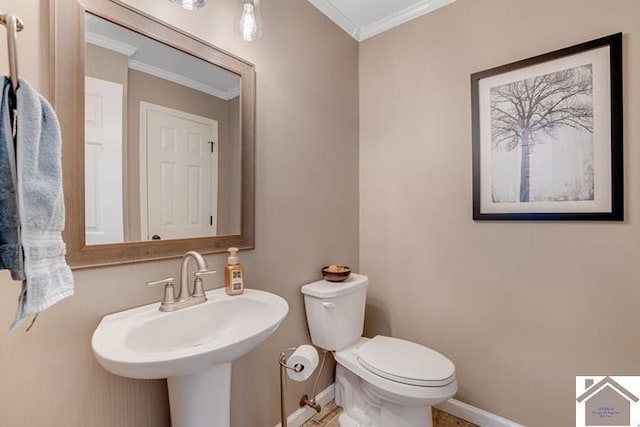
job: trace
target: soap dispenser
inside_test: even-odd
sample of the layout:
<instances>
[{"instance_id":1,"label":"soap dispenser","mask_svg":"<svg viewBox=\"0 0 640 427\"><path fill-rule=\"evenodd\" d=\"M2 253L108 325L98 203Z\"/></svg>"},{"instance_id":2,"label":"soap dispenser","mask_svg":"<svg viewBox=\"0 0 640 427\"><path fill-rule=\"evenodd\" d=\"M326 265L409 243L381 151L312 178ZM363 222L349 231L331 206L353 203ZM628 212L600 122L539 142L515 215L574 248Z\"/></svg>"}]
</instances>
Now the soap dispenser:
<instances>
[{"instance_id":1,"label":"soap dispenser","mask_svg":"<svg viewBox=\"0 0 640 427\"><path fill-rule=\"evenodd\" d=\"M225 268L225 290L228 295L238 295L243 293L244 289L244 271L243 267L239 262L239 258L237 255L238 249L234 247L228 249L229 254L228 258L228 262Z\"/></svg>"}]
</instances>

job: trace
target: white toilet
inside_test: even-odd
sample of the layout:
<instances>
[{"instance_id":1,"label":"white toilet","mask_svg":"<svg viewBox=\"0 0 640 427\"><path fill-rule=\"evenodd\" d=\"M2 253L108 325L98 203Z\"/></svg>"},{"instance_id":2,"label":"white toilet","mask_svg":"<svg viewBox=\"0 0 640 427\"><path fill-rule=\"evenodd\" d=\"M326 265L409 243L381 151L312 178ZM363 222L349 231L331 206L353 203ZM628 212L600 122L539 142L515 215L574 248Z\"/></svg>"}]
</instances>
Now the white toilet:
<instances>
[{"instance_id":1,"label":"white toilet","mask_svg":"<svg viewBox=\"0 0 640 427\"><path fill-rule=\"evenodd\" d=\"M433 350L413 342L384 336L377 336L371 339L362 337L368 277L353 273L348 280L338 283L322 280L302 286L309 329L313 344L323 349L332 351L337 362L335 386L336 403L345 410L338 420L341 427L432 427L431 406L446 400L457 392L454 364L444 356Z\"/></svg>"}]
</instances>

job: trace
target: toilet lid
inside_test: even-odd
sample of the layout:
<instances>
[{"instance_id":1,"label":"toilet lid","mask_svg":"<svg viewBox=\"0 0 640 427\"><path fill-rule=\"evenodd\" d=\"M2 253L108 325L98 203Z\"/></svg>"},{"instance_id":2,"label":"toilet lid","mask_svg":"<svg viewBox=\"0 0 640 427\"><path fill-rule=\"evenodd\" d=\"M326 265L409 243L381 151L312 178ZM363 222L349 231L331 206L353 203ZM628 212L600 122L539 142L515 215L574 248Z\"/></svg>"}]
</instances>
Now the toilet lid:
<instances>
[{"instance_id":1,"label":"toilet lid","mask_svg":"<svg viewBox=\"0 0 640 427\"><path fill-rule=\"evenodd\" d=\"M454 380L455 372L455 366L449 359L434 350L418 344L400 339L382 336L376 336L361 346L358 350L358 361L366 369L375 374L387 379L404 384L435 387L447 385Z\"/></svg>"}]
</instances>

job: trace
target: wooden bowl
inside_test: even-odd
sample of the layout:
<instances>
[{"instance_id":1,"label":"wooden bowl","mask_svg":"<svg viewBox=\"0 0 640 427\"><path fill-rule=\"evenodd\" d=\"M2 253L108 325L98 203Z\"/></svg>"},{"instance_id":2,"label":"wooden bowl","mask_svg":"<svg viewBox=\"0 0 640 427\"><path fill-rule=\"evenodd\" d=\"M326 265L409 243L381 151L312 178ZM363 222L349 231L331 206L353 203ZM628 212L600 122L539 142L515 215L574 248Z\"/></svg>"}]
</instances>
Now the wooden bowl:
<instances>
[{"instance_id":1,"label":"wooden bowl","mask_svg":"<svg viewBox=\"0 0 640 427\"><path fill-rule=\"evenodd\" d=\"M328 281L335 282L341 282L349 278L351 273L351 268L347 266L337 265L330 265L322 268L322 274L324 279Z\"/></svg>"}]
</instances>

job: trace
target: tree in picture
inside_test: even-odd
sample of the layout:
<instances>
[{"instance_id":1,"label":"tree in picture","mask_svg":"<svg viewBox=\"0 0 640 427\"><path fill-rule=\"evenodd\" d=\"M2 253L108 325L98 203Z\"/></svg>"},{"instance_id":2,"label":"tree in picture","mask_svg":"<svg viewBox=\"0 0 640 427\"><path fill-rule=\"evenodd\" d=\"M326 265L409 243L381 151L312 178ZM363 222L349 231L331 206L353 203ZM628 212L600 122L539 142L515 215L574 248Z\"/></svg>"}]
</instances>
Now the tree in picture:
<instances>
[{"instance_id":1,"label":"tree in picture","mask_svg":"<svg viewBox=\"0 0 640 427\"><path fill-rule=\"evenodd\" d=\"M493 202L571 201L594 199L593 145L593 81L591 64L507 83L490 89L492 148L494 163L494 178L492 188Z\"/></svg>"}]
</instances>

